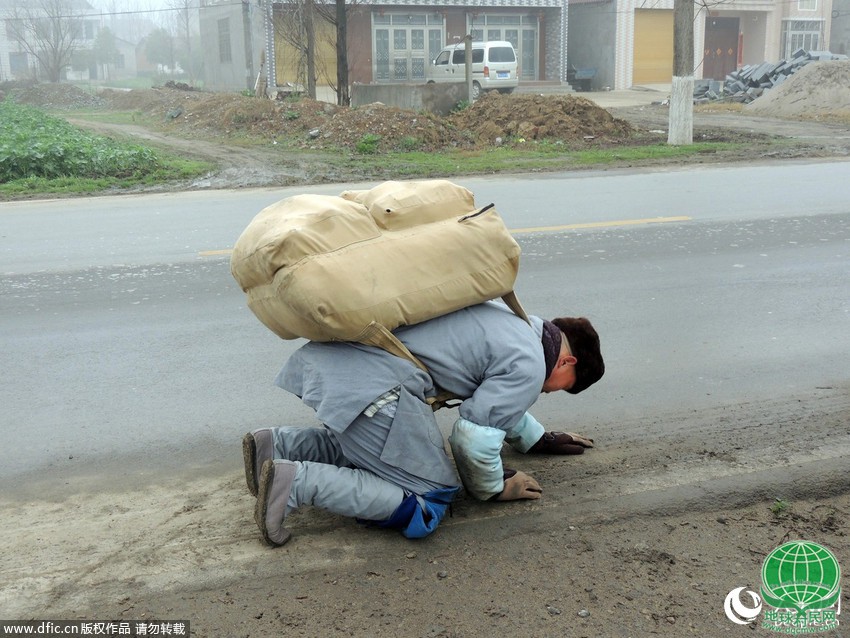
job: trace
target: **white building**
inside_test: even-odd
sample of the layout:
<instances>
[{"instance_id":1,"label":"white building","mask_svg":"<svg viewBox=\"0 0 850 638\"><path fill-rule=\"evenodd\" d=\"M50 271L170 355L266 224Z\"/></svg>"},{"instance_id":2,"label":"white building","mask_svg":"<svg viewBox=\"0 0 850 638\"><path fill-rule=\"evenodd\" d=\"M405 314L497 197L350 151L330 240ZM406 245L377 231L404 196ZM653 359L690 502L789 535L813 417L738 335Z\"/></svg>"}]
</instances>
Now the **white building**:
<instances>
[{"instance_id":1,"label":"white building","mask_svg":"<svg viewBox=\"0 0 850 638\"><path fill-rule=\"evenodd\" d=\"M73 33L71 37L57 36L56 41L63 48L67 46L76 49L85 49L93 46L97 33L99 20L94 14L94 8L85 0L0 0L0 20L2 24L0 31L0 81L41 78L45 75L45 65L39 62L39 56L47 56L45 49L31 33L37 24L41 28L48 25L52 33ZM62 75L67 74L71 66L67 65L62 70ZM38 56L32 52L38 48Z\"/></svg>"}]
</instances>

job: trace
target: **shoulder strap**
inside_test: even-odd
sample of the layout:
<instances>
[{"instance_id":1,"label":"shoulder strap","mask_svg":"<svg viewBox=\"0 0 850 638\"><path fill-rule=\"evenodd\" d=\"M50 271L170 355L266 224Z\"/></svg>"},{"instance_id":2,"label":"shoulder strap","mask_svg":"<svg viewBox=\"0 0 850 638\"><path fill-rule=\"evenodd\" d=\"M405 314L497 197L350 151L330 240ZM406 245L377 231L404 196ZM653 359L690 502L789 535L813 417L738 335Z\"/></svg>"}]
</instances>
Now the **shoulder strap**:
<instances>
[{"instance_id":1,"label":"shoulder strap","mask_svg":"<svg viewBox=\"0 0 850 638\"><path fill-rule=\"evenodd\" d=\"M524 309L518 299L513 289L511 292L503 296L502 299L507 306L519 317L529 324L531 323Z\"/></svg>"},{"instance_id":2,"label":"shoulder strap","mask_svg":"<svg viewBox=\"0 0 850 638\"><path fill-rule=\"evenodd\" d=\"M409 350L400 340L382 325L373 321L358 335L357 342L381 348L394 355L409 361L430 375L426 366L416 357ZM436 396L427 398L426 401L435 411L443 407L456 407L457 403L450 402L462 399L457 395L437 388L438 392Z\"/></svg>"},{"instance_id":3,"label":"shoulder strap","mask_svg":"<svg viewBox=\"0 0 850 638\"><path fill-rule=\"evenodd\" d=\"M383 349L392 354L407 360L411 362L425 372L428 373L427 367L416 357L411 353L407 347L384 326L373 320L353 341Z\"/></svg>"}]
</instances>

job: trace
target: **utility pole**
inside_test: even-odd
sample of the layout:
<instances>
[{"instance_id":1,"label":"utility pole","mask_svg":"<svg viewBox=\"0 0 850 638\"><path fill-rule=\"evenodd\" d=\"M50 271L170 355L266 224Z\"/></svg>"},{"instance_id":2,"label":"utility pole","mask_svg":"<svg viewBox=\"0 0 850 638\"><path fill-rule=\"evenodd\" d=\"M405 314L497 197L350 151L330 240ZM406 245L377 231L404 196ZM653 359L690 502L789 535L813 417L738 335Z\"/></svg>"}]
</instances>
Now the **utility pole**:
<instances>
[{"instance_id":1,"label":"utility pole","mask_svg":"<svg viewBox=\"0 0 850 638\"><path fill-rule=\"evenodd\" d=\"M669 113L668 144L675 145L687 145L693 143L693 101L694 77L694 0L674 0L674 46L673 73Z\"/></svg>"},{"instance_id":2,"label":"utility pole","mask_svg":"<svg viewBox=\"0 0 850 638\"><path fill-rule=\"evenodd\" d=\"M467 100L470 105L474 102L473 97L472 60L472 36L471 33L464 36L465 52L465 78L467 89Z\"/></svg>"},{"instance_id":3,"label":"utility pole","mask_svg":"<svg viewBox=\"0 0 850 638\"><path fill-rule=\"evenodd\" d=\"M243 45L246 67L246 84L249 91L255 89L256 85L256 79L254 75L254 52L251 10L248 0L242 0Z\"/></svg>"}]
</instances>

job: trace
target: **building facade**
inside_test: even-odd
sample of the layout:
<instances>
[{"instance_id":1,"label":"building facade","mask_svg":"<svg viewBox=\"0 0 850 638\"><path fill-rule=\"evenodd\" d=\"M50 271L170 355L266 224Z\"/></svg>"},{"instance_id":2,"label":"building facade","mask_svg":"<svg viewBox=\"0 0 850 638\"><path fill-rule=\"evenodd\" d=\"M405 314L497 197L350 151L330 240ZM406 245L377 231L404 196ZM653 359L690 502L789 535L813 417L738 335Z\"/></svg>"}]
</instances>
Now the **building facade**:
<instances>
[{"instance_id":1,"label":"building facade","mask_svg":"<svg viewBox=\"0 0 850 638\"><path fill-rule=\"evenodd\" d=\"M252 90L261 71L261 63L264 58L266 6L257 1L236 3L231 0L200 0L198 21L203 51L205 88L216 91L235 90Z\"/></svg>"},{"instance_id":2,"label":"building facade","mask_svg":"<svg viewBox=\"0 0 850 638\"><path fill-rule=\"evenodd\" d=\"M520 84L544 82L566 84L576 68L590 72L589 89L624 89L639 85L670 84L672 77L674 28L673 23L673 0L451 0L437 3L431 0L359 0L347 6L349 80L353 83L424 83L426 68L444 45L460 42L468 33L476 40L507 40L513 44L519 57ZM717 0L695 6L694 41L694 77L721 79L742 65L785 59L798 49L823 50L829 47L833 0ZM245 0L262 20L261 35L253 35L254 43L262 38L266 61L264 72L270 87L304 83L304 48L286 31L302 23L301 5L263 0ZM333 85L336 78L335 34L333 25L317 16L314 23L317 84ZM224 47L221 28L215 33L207 29L207 40ZM245 43L231 28L231 50Z\"/></svg>"},{"instance_id":3,"label":"building facade","mask_svg":"<svg viewBox=\"0 0 850 638\"><path fill-rule=\"evenodd\" d=\"M480 41L503 40L511 42L517 52L520 75L523 81L566 81L564 37L567 0L491 0L485 3L466 0L437 4L422 0L379 1L366 4L359 2L349 6L347 24L349 74L351 82L368 83L416 83L425 81L425 70L444 45L461 42L466 34ZM269 83L274 86L297 81L296 48L280 35L291 15L288 4L274 3L268 10L267 23L271 26L267 39L269 59L274 61L269 70ZM317 28L317 56L329 78L335 78L335 62L333 28L326 24Z\"/></svg>"},{"instance_id":4,"label":"building facade","mask_svg":"<svg viewBox=\"0 0 850 638\"><path fill-rule=\"evenodd\" d=\"M40 49L41 42L56 38L56 43L64 47L69 43L73 50L92 49L97 35L99 22L92 6L85 0L69 0L63 3L45 5L45 10L30 0L0 0L0 77L0 81L42 79L45 71L32 49ZM43 31L44 24L50 25L51 35L43 37L41 41L33 37L33 31L37 28ZM62 76L80 75L72 70L69 57L68 63L62 70ZM64 30L73 34L72 38L59 34ZM88 73L83 71L84 78L88 80Z\"/></svg>"}]
</instances>

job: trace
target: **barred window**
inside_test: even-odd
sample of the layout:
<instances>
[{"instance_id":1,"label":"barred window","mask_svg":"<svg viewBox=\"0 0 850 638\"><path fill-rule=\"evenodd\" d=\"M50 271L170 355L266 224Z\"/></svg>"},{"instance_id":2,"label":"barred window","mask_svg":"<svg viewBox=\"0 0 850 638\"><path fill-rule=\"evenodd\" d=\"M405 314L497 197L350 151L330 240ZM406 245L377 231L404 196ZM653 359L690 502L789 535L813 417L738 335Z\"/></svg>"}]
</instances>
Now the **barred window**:
<instances>
[{"instance_id":1,"label":"barred window","mask_svg":"<svg viewBox=\"0 0 850 638\"><path fill-rule=\"evenodd\" d=\"M820 50L822 38L823 24L821 20L785 20L782 24L782 45L781 58L788 58L796 51L800 49L807 51L811 51Z\"/></svg>"},{"instance_id":2,"label":"barred window","mask_svg":"<svg viewBox=\"0 0 850 638\"><path fill-rule=\"evenodd\" d=\"M219 59L221 63L230 63L232 59L229 18L225 18L218 20L218 33Z\"/></svg>"}]
</instances>

